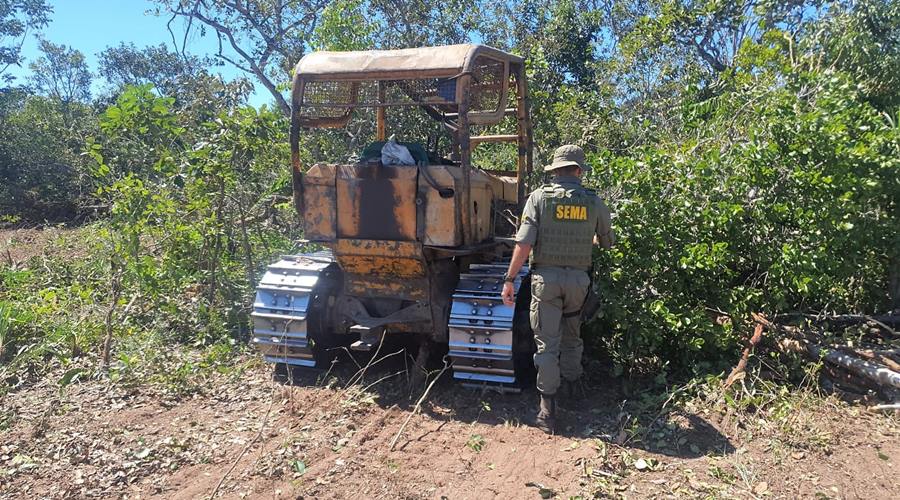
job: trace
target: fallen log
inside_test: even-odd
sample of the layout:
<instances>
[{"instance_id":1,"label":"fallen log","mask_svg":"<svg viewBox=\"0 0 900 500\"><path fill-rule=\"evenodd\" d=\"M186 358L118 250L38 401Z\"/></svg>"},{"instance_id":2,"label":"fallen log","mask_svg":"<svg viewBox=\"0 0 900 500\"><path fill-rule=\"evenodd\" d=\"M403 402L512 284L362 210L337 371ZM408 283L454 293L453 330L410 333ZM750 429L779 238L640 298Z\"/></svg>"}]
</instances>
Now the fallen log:
<instances>
[{"instance_id":1,"label":"fallen log","mask_svg":"<svg viewBox=\"0 0 900 500\"><path fill-rule=\"evenodd\" d=\"M870 361L881 364L890 369L897 372L900 372L900 363L898 363L886 355L875 352L871 350L855 350L846 346L841 346L839 349L849 354L853 355L853 354Z\"/></svg>"},{"instance_id":2,"label":"fallen log","mask_svg":"<svg viewBox=\"0 0 900 500\"><path fill-rule=\"evenodd\" d=\"M855 352L865 353L867 356L872 355L879 355L889 357L895 359L900 358L900 349L864 349L862 350L858 350Z\"/></svg>"},{"instance_id":3,"label":"fallen log","mask_svg":"<svg viewBox=\"0 0 900 500\"><path fill-rule=\"evenodd\" d=\"M866 323L876 325L886 332L894 336L898 335L894 329L900 324L900 315L890 315L874 316L858 314L845 314L847 315L828 316L821 318L816 318L816 323L827 323L841 325L849 325L862 323Z\"/></svg>"},{"instance_id":4,"label":"fallen log","mask_svg":"<svg viewBox=\"0 0 900 500\"><path fill-rule=\"evenodd\" d=\"M886 385L900 390L900 373L838 350L826 349L817 344L801 339L784 338L778 341L778 346L783 350L798 353L814 360L823 360L834 365L842 367L855 374L883 386Z\"/></svg>"},{"instance_id":5,"label":"fallen log","mask_svg":"<svg viewBox=\"0 0 900 500\"><path fill-rule=\"evenodd\" d=\"M834 394L847 401L867 401L870 396L875 394L884 392L883 387L867 379L858 376L841 367L827 363L823 363L821 371L819 374L819 383L821 388L826 391ZM889 397L885 398L893 400Z\"/></svg>"},{"instance_id":6,"label":"fallen log","mask_svg":"<svg viewBox=\"0 0 900 500\"><path fill-rule=\"evenodd\" d=\"M834 384L839 385L843 388L849 391L864 394L868 393L876 389L880 386L867 379L855 375L842 367L826 363L822 367L821 375L829 380Z\"/></svg>"},{"instance_id":7,"label":"fallen log","mask_svg":"<svg viewBox=\"0 0 900 500\"><path fill-rule=\"evenodd\" d=\"M883 330L894 335L898 335L895 329L900 327L900 314L875 315L857 314L823 315L793 312L795 313L783 313L774 315L772 319L777 321L785 319L792 320L801 319L816 324L827 323L838 328L863 323L868 323L877 326Z\"/></svg>"},{"instance_id":8,"label":"fallen log","mask_svg":"<svg viewBox=\"0 0 900 500\"><path fill-rule=\"evenodd\" d=\"M883 411L900 411L900 403L895 404L888 404L876 405L869 407L869 410L874 412Z\"/></svg>"},{"instance_id":9,"label":"fallen log","mask_svg":"<svg viewBox=\"0 0 900 500\"><path fill-rule=\"evenodd\" d=\"M900 349L881 349L879 350L870 351L877 355L886 357L900 364Z\"/></svg>"},{"instance_id":10,"label":"fallen log","mask_svg":"<svg viewBox=\"0 0 900 500\"><path fill-rule=\"evenodd\" d=\"M844 314L840 315L826 316L822 317L823 321L855 322L872 321L896 326L900 326L900 314L873 315L859 314Z\"/></svg>"}]
</instances>

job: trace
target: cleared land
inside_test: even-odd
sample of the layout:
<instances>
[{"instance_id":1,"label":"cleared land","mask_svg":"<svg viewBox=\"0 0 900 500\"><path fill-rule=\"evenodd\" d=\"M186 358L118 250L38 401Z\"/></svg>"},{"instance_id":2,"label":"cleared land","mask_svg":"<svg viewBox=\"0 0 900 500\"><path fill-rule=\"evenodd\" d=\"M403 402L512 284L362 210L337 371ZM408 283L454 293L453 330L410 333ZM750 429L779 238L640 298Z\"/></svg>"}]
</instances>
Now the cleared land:
<instances>
[{"instance_id":1,"label":"cleared land","mask_svg":"<svg viewBox=\"0 0 900 500\"><path fill-rule=\"evenodd\" d=\"M422 390L411 390L407 371L412 364L397 353L398 345L385 345L389 357L368 369L360 381L358 365L346 357L329 372L304 372L290 386L273 380L272 370L251 354L204 364L203 354L173 344L170 365L150 366L143 377L117 381L87 378L96 366L92 358L78 358L43 375L25 375L23 384L0 398L0 498L204 498L216 493L226 498L447 498L454 499L571 497L682 498L897 498L900 494L896 473L900 452L900 416L874 413L806 389L765 383L751 373L724 398L719 382L693 382L690 387L665 394L641 391L625 396L619 381L599 375L605 370L592 361L588 398L575 408L563 409L561 435L547 436L530 426L536 412L537 394L503 395L462 389L444 372L417 414L408 419ZM36 255L65 255L77 258L84 253L67 229L0 231L0 256L17 265ZM79 364L88 368L80 379L65 380Z\"/></svg>"},{"instance_id":2,"label":"cleared land","mask_svg":"<svg viewBox=\"0 0 900 500\"><path fill-rule=\"evenodd\" d=\"M246 369L212 377L190 395L177 398L146 387L128 388L93 379L69 385L62 393L55 377L4 397L0 436L0 493L3 498L151 497L170 498L208 497L233 465L217 494L231 498L515 498L619 496L631 498L697 497L790 498L819 496L831 498L897 498L896 464L900 456L900 427L896 417L876 414L808 394L780 394L757 414L722 412L698 400L690 401L657 419L653 426L641 425L620 410L622 397L614 388L601 383L591 388L584 405L563 412L563 433L550 437L527 425L534 417L537 394L503 395L465 390L442 378L419 414L413 416L391 452L392 443L419 395L410 395L404 374L375 383L403 368L403 361L382 363L368 372L365 383L343 387L357 370L351 361L342 364L326 378L307 376L289 386L273 382L270 369L249 360Z\"/></svg>"}]
</instances>

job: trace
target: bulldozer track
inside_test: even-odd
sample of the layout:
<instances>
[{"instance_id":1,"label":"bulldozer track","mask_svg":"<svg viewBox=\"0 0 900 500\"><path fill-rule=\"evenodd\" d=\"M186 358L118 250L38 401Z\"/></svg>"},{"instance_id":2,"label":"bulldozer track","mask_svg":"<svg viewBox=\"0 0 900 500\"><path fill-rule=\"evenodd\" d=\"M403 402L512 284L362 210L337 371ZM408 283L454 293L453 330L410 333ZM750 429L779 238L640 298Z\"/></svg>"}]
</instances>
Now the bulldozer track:
<instances>
[{"instance_id":1,"label":"bulldozer track","mask_svg":"<svg viewBox=\"0 0 900 500\"><path fill-rule=\"evenodd\" d=\"M467 386L496 389L506 392L517 392L523 375L516 370L516 327L516 307L503 304L502 297L503 277L509 263L499 261L487 264L472 264L467 272L461 274L453 295L448 323L449 337L448 349L454 378ZM334 262L333 255L327 251L286 256L268 267L258 286L252 314L253 326L252 342L268 363L311 368L317 367L316 337L310 334L310 317L323 313L314 307L323 271ZM517 295L529 270L524 267L513 283ZM335 333L322 331L319 335L327 342Z\"/></svg>"},{"instance_id":2,"label":"bulldozer track","mask_svg":"<svg viewBox=\"0 0 900 500\"><path fill-rule=\"evenodd\" d=\"M282 363L293 366L316 367L316 362L313 342L309 335L309 313L315 287L319 281L321 272L334 261L330 252L323 251L309 254L286 256L268 267L258 286L252 314L253 326L252 342L269 363Z\"/></svg>"},{"instance_id":3,"label":"bulldozer track","mask_svg":"<svg viewBox=\"0 0 900 500\"><path fill-rule=\"evenodd\" d=\"M481 387L494 386L506 391L517 391L516 359L514 325L516 316L515 306L506 306L502 300L503 278L509 264L504 262L495 262L488 264L473 264L468 271L460 275L460 280L453 296L449 324L449 354L453 362L453 374L455 379L462 381L466 385ZM514 288L517 294L528 271L524 266L514 281Z\"/></svg>"}]
</instances>

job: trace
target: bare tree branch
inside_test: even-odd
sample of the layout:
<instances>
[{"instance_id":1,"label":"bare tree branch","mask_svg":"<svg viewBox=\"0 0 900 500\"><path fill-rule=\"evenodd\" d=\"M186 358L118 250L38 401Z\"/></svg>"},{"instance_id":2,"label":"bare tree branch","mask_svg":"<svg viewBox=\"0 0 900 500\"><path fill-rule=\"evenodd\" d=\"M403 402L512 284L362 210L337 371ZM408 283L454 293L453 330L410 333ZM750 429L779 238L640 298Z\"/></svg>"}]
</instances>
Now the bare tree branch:
<instances>
[{"instance_id":1,"label":"bare tree branch","mask_svg":"<svg viewBox=\"0 0 900 500\"><path fill-rule=\"evenodd\" d=\"M193 17L216 30L219 35L223 35L227 38L232 49L248 63L250 67L245 67L237 63L223 54L221 50L221 43L219 53L217 56L243 70L254 74L275 99L276 103L285 115L290 115L290 106L282 94L278 91L276 86L252 56L241 47L236 40L233 31L217 21L201 13L198 7L201 2L198 2L189 16Z\"/></svg>"},{"instance_id":2,"label":"bare tree branch","mask_svg":"<svg viewBox=\"0 0 900 500\"><path fill-rule=\"evenodd\" d=\"M285 115L290 114L290 106L287 99L279 90L279 83L290 78L291 69L303 52L306 44L317 24L318 17L328 2L324 0L290 1L276 0L219 0L214 2L206 0L156 0L175 17L181 17L187 19L180 50L184 51L194 21L215 31L220 47L215 57L245 72L252 74L269 92L277 105ZM174 33L173 42L178 47ZM171 33L171 18L168 24Z\"/></svg>"}]
</instances>

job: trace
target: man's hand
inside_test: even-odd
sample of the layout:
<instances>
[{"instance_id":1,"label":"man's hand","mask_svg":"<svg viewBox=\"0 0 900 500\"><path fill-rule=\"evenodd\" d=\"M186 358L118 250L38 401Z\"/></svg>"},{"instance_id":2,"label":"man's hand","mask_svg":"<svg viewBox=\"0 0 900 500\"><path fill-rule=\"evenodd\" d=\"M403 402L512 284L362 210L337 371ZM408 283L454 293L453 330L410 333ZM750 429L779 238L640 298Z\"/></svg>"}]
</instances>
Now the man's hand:
<instances>
[{"instance_id":1,"label":"man's hand","mask_svg":"<svg viewBox=\"0 0 900 500\"><path fill-rule=\"evenodd\" d=\"M513 283L509 282L505 282L503 286L502 293L502 297L504 305L509 306L513 306L515 303L515 296L514 292Z\"/></svg>"},{"instance_id":2,"label":"man's hand","mask_svg":"<svg viewBox=\"0 0 900 500\"><path fill-rule=\"evenodd\" d=\"M514 277L518 274L529 254L531 250L531 245L519 242L517 242L514 248L507 275ZM505 281L503 286L502 293L503 303L508 306L513 306L515 303L515 294L512 282Z\"/></svg>"}]
</instances>

